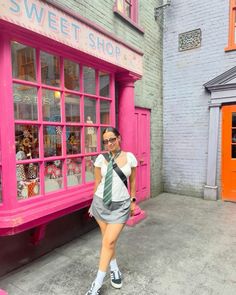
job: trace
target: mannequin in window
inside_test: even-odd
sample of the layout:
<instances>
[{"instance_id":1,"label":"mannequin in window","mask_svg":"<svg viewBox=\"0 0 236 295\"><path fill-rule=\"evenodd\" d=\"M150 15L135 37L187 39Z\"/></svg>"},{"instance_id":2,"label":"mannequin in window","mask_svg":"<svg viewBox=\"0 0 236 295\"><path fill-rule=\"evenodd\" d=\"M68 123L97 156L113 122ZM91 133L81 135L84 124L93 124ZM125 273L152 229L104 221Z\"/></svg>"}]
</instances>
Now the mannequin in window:
<instances>
[{"instance_id":1,"label":"mannequin in window","mask_svg":"<svg viewBox=\"0 0 236 295\"><path fill-rule=\"evenodd\" d=\"M94 127L87 127L87 135L86 135L88 150L89 152L93 152L96 151L97 143L96 131ZM90 116L87 116L86 123L89 124L93 124L93 121L92 121Z\"/></svg>"}]
</instances>

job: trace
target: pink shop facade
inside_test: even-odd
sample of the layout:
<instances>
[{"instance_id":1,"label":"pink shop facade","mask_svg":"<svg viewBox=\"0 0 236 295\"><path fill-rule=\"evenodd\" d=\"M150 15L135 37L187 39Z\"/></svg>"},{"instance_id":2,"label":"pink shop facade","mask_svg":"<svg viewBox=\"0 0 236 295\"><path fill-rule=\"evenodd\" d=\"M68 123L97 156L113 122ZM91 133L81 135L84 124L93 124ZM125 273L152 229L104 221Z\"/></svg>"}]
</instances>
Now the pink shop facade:
<instances>
[{"instance_id":1,"label":"pink shop facade","mask_svg":"<svg viewBox=\"0 0 236 295\"><path fill-rule=\"evenodd\" d=\"M93 162L97 155L104 150L101 141L101 134L106 126L118 126L122 135L123 149L134 151L134 135L135 117L134 92L135 81L142 78L142 53L96 25L70 12L40 1L24 1L0 0L0 90L0 175L1 179L0 198L0 236L13 235L32 228L39 228L59 217L89 206L93 192Z\"/></svg>"}]
</instances>

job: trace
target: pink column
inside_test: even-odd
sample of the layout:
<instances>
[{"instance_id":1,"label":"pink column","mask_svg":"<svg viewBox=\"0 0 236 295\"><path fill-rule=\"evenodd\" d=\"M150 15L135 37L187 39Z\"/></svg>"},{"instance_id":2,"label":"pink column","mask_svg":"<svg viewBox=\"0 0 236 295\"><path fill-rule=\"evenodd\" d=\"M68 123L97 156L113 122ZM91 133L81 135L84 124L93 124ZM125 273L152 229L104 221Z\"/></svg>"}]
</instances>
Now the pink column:
<instances>
[{"instance_id":1,"label":"pink column","mask_svg":"<svg viewBox=\"0 0 236 295\"><path fill-rule=\"evenodd\" d=\"M118 99L118 110L119 114L118 119L118 128L122 138L122 148L126 151L134 151L134 115L135 111L134 90L134 83L139 78L129 74L124 73L116 75L116 80L119 84Z\"/></svg>"},{"instance_id":2,"label":"pink column","mask_svg":"<svg viewBox=\"0 0 236 295\"><path fill-rule=\"evenodd\" d=\"M134 116L135 112L134 85L135 81L139 78L129 74L124 73L116 75L116 80L119 84L118 99L118 113L119 111L118 120L118 128L122 138L121 143L123 150L128 151L134 152L134 146L135 142L134 137L135 133L134 132ZM146 215L145 211L141 210L137 204L136 206L134 216L130 217L126 224L130 226L134 226L137 223L144 219Z\"/></svg>"}]
</instances>

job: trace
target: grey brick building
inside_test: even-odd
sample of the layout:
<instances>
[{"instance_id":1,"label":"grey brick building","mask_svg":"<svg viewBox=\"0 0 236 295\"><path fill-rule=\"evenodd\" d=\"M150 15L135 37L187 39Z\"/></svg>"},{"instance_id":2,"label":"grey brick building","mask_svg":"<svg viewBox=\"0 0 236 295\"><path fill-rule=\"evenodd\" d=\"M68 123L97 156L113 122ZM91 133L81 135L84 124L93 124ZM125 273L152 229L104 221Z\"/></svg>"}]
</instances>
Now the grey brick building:
<instances>
[{"instance_id":1,"label":"grey brick building","mask_svg":"<svg viewBox=\"0 0 236 295\"><path fill-rule=\"evenodd\" d=\"M222 141L226 141L222 136L222 107L235 102L233 87L234 70L226 72L235 66L236 54L234 47L234 41L229 45L230 30L234 30L230 26L230 18L233 18L232 9L233 1L224 0L214 1L195 0L191 1L179 0L172 0L171 5L164 10L163 73L163 119L164 128L163 151L163 171L164 191L183 194L187 194L212 199L222 198L222 171L227 171L230 159L222 168L222 155L234 148L229 145L222 151ZM225 199L227 199L229 194L225 192ZM222 86L227 83L231 86ZM235 189L234 185L231 190Z\"/></svg>"}]
</instances>

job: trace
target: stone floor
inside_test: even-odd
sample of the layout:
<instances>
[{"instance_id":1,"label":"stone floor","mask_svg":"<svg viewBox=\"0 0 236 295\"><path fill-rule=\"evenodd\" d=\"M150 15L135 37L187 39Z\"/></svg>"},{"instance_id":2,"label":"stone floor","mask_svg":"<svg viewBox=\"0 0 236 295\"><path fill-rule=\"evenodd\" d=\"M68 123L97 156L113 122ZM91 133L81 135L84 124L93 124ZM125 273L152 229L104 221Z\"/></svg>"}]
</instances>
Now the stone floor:
<instances>
[{"instance_id":1,"label":"stone floor","mask_svg":"<svg viewBox=\"0 0 236 295\"><path fill-rule=\"evenodd\" d=\"M115 290L110 285L108 275L102 290L102 295L153 295L236 295L236 204L219 201L215 202L189 197L164 193L155 198L141 204L142 209L146 210L148 217L140 223L134 227L126 227L120 237L117 254L120 267L124 275L124 284L122 290ZM87 234L55 250L49 254L18 270L0 279L0 288L5 289L11 295L76 295L85 294L96 273L99 256L100 236L98 228Z\"/></svg>"}]
</instances>

